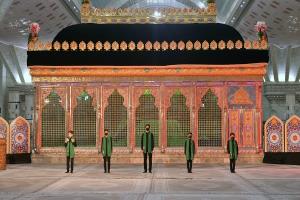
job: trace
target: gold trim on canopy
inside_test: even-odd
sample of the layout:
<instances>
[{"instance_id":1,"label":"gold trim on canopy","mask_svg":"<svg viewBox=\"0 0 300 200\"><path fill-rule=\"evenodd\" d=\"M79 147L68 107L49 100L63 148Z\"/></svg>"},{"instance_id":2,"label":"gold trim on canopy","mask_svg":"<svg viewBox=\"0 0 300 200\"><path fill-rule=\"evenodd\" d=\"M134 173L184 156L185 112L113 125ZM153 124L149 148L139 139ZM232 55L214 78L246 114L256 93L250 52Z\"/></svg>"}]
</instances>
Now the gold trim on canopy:
<instances>
[{"instance_id":1,"label":"gold trim on canopy","mask_svg":"<svg viewBox=\"0 0 300 200\"><path fill-rule=\"evenodd\" d=\"M216 9L216 3L209 3L206 8L96 8L92 6L90 2L82 3L81 12L81 23L114 24L137 24L135 23L144 24L151 24L178 23L182 24L197 23L215 23L217 14Z\"/></svg>"},{"instance_id":2,"label":"gold trim on canopy","mask_svg":"<svg viewBox=\"0 0 300 200\"><path fill-rule=\"evenodd\" d=\"M30 66L30 73L33 78L39 78L44 77L43 80L52 77L133 77L153 77L174 76L178 77L183 76L210 76L214 77L218 76L222 77L227 76L252 76L261 77L265 76L267 63L252 63L250 64L244 64L222 65L179 65L157 66L90 66Z\"/></svg>"},{"instance_id":3,"label":"gold trim on canopy","mask_svg":"<svg viewBox=\"0 0 300 200\"><path fill-rule=\"evenodd\" d=\"M48 51L52 50L61 51L74 51L78 49L81 51L133 51L137 50L140 51L148 51L152 50L156 51L175 50L188 50L186 51L195 50L209 50L207 49L216 50L223 50L242 49L243 47L246 49L250 49L265 50L269 47L267 42L263 41L247 41L243 42L239 40L234 42L230 40L226 42L222 40L218 42L214 40L210 42L206 41L185 41L187 42L181 41L176 42L174 41L169 42L165 41L160 42L155 40L154 42L148 41L145 43L140 40L137 44L133 41L128 42L122 41L120 44L116 41L105 41L101 42L99 41L94 44L94 42L90 41L86 44L83 40L77 44L77 42L73 41L69 43L65 41L61 44L57 40L53 44L50 42L45 42L45 44L39 40L35 42L31 41L28 45L28 51Z\"/></svg>"}]
</instances>

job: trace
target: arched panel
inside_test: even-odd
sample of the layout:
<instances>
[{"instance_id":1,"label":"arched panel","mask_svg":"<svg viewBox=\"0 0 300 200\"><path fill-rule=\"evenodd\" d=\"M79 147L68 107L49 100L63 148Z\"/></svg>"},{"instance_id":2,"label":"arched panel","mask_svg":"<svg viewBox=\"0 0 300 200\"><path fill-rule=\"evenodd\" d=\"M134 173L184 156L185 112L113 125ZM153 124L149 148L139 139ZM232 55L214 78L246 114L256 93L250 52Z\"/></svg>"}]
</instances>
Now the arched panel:
<instances>
[{"instance_id":1,"label":"arched panel","mask_svg":"<svg viewBox=\"0 0 300 200\"><path fill-rule=\"evenodd\" d=\"M9 125L5 119L1 117L0 118L0 139L6 139L6 153L9 153Z\"/></svg>"},{"instance_id":2,"label":"arched panel","mask_svg":"<svg viewBox=\"0 0 300 200\"><path fill-rule=\"evenodd\" d=\"M42 121L42 147L59 147L64 145L64 141L66 129L65 118L65 111L62 105L61 104L61 98L56 92L52 91L47 97L44 102L44 106L42 109L41 119Z\"/></svg>"},{"instance_id":3,"label":"arched panel","mask_svg":"<svg viewBox=\"0 0 300 200\"><path fill-rule=\"evenodd\" d=\"M113 143L114 146L125 147L127 147L128 139L127 140L128 132L128 118L127 109L124 105L124 97L115 89L108 98L108 104L105 109L104 114L104 128L109 130L110 133L112 137Z\"/></svg>"},{"instance_id":4,"label":"arched panel","mask_svg":"<svg viewBox=\"0 0 300 200\"><path fill-rule=\"evenodd\" d=\"M136 109L136 114L135 112L136 117L135 124L135 142L136 146L140 146L141 142L141 135L144 133L146 124L150 124L151 128L151 132L154 134L154 138L155 146L159 146L159 109L156 107L155 102L155 97L152 95L150 90L145 90L145 93L139 97L139 105Z\"/></svg>"},{"instance_id":5,"label":"arched panel","mask_svg":"<svg viewBox=\"0 0 300 200\"><path fill-rule=\"evenodd\" d=\"M284 125L282 121L278 117L274 116L271 116L266 122L264 126L265 144L265 152L284 152Z\"/></svg>"},{"instance_id":6,"label":"arched panel","mask_svg":"<svg viewBox=\"0 0 300 200\"><path fill-rule=\"evenodd\" d=\"M300 152L300 118L297 116L295 115L291 117L287 121L285 125L285 151L288 152Z\"/></svg>"},{"instance_id":7,"label":"arched panel","mask_svg":"<svg viewBox=\"0 0 300 200\"><path fill-rule=\"evenodd\" d=\"M209 89L206 93L202 98L201 100L202 104L199 109L198 112L198 142L199 146L222 146L222 118L221 109L218 104L218 97Z\"/></svg>"},{"instance_id":8,"label":"arched panel","mask_svg":"<svg viewBox=\"0 0 300 200\"><path fill-rule=\"evenodd\" d=\"M30 153L30 126L29 122L22 117L18 117L10 123L10 145L11 153L15 154L22 153Z\"/></svg>"},{"instance_id":9,"label":"arched panel","mask_svg":"<svg viewBox=\"0 0 300 200\"><path fill-rule=\"evenodd\" d=\"M188 132L190 132L190 111L186 104L186 97L182 94L180 92L176 92L170 99L170 107L167 108L167 146L170 147L182 147L184 144L185 139Z\"/></svg>"},{"instance_id":10,"label":"arched panel","mask_svg":"<svg viewBox=\"0 0 300 200\"><path fill-rule=\"evenodd\" d=\"M95 147L96 145L96 109L93 105L93 99L85 90L81 92L81 93L77 98L77 104L75 108L74 107L73 120L73 129L74 133L77 143L78 146L85 147Z\"/></svg>"}]
</instances>

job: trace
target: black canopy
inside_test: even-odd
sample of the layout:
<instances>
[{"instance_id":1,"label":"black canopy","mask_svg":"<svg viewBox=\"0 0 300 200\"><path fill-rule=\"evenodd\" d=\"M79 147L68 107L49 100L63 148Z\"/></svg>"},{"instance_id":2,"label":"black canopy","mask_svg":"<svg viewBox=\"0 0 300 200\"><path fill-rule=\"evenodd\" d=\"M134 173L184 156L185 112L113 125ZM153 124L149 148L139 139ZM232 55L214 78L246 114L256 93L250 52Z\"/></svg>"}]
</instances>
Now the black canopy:
<instances>
[{"instance_id":1,"label":"black canopy","mask_svg":"<svg viewBox=\"0 0 300 200\"><path fill-rule=\"evenodd\" d=\"M183 50L149 51L128 51L87 51L82 51L78 50L74 51L28 51L28 66L40 65L53 66L99 66L103 65L110 66L158 66L182 64L240 64L268 62L268 50L247 50L243 48L242 49L206 50ZM214 40L218 42L222 40L226 42L230 40L234 42L238 40L243 41L242 36L233 27L223 24L214 23L208 24L94 24L89 23L73 25L65 28L57 34L53 41L57 41L61 43L65 41L70 42L75 41L79 44L82 40L87 43L92 40L95 44L98 41L104 42L107 41L112 42L116 41L120 43L124 41L128 42L132 41L136 43L140 41L145 43L150 40L153 44L156 41L162 42L165 41L169 42L173 41L177 42L181 41L185 42L190 41L194 42L197 41L203 42L205 40L209 42Z\"/></svg>"}]
</instances>

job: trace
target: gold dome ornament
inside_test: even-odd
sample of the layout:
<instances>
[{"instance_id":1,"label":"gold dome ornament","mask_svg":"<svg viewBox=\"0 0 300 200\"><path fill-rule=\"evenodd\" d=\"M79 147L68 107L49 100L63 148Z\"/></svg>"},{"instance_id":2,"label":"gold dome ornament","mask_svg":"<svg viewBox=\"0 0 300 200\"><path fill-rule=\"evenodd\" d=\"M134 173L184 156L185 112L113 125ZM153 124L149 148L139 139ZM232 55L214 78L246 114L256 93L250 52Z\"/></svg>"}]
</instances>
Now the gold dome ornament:
<instances>
[{"instance_id":1,"label":"gold dome ornament","mask_svg":"<svg viewBox=\"0 0 300 200\"><path fill-rule=\"evenodd\" d=\"M69 43L66 41L65 40L62 44L62 49L65 51L69 50Z\"/></svg>"},{"instance_id":2,"label":"gold dome ornament","mask_svg":"<svg viewBox=\"0 0 300 200\"><path fill-rule=\"evenodd\" d=\"M193 48L193 43L190 41L189 40L186 44L186 49L188 50L192 50Z\"/></svg>"},{"instance_id":3,"label":"gold dome ornament","mask_svg":"<svg viewBox=\"0 0 300 200\"><path fill-rule=\"evenodd\" d=\"M57 51L59 51L61 49L61 45L57 40L55 43L54 41L53 48Z\"/></svg>"},{"instance_id":4,"label":"gold dome ornament","mask_svg":"<svg viewBox=\"0 0 300 200\"><path fill-rule=\"evenodd\" d=\"M104 49L105 51L109 51L111 49L111 45L110 42L106 41L105 43L104 41Z\"/></svg>"},{"instance_id":5,"label":"gold dome ornament","mask_svg":"<svg viewBox=\"0 0 300 200\"><path fill-rule=\"evenodd\" d=\"M79 49L82 51L86 50L86 43L83 41L82 40L79 44Z\"/></svg>"},{"instance_id":6,"label":"gold dome ornament","mask_svg":"<svg viewBox=\"0 0 300 200\"><path fill-rule=\"evenodd\" d=\"M252 45L251 41L247 40L244 42L244 48L247 49L252 49Z\"/></svg>"},{"instance_id":7,"label":"gold dome ornament","mask_svg":"<svg viewBox=\"0 0 300 200\"><path fill-rule=\"evenodd\" d=\"M170 44L170 49L172 50L176 50L177 48L177 43L174 41L173 40Z\"/></svg>"},{"instance_id":8,"label":"gold dome ornament","mask_svg":"<svg viewBox=\"0 0 300 200\"><path fill-rule=\"evenodd\" d=\"M265 49L264 50L268 49L268 44L267 40L262 40L260 44L261 45L261 49Z\"/></svg>"},{"instance_id":9,"label":"gold dome ornament","mask_svg":"<svg viewBox=\"0 0 300 200\"><path fill-rule=\"evenodd\" d=\"M229 40L227 43L227 49L232 50L234 48L234 44L233 41Z\"/></svg>"},{"instance_id":10,"label":"gold dome ornament","mask_svg":"<svg viewBox=\"0 0 300 200\"><path fill-rule=\"evenodd\" d=\"M226 48L226 44L222 39L220 42L219 40L218 47L220 50L224 50Z\"/></svg>"},{"instance_id":11,"label":"gold dome ornament","mask_svg":"<svg viewBox=\"0 0 300 200\"><path fill-rule=\"evenodd\" d=\"M215 50L219 47L218 46L217 42L213 40L210 44L210 48L211 50Z\"/></svg>"},{"instance_id":12,"label":"gold dome ornament","mask_svg":"<svg viewBox=\"0 0 300 200\"><path fill-rule=\"evenodd\" d=\"M142 50L144 49L144 43L141 41L140 40L137 44L137 49L141 51Z\"/></svg>"},{"instance_id":13,"label":"gold dome ornament","mask_svg":"<svg viewBox=\"0 0 300 200\"><path fill-rule=\"evenodd\" d=\"M46 50L50 51L52 48L52 42L46 42L45 47Z\"/></svg>"},{"instance_id":14,"label":"gold dome ornament","mask_svg":"<svg viewBox=\"0 0 300 200\"><path fill-rule=\"evenodd\" d=\"M103 46L103 44L99 41L98 41L95 46L95 49L98 51L102 50Z\"/></svg>"},{"instance_id":15,"label":"gold dome ornament","mask_svg":"<svg viewBox=\"0 0 300 200\"><path fill-rule=\"evenodd\" d=\"M120 45L120 49L123 51L127 50L128 46L126 42L124 41L122 41Z\"/></svg>"},{"instance_id":16,"label":"gold dome ornament","mask_svg":"<svg viewBox=\"0 0 300 200\"><path fill-rule=\"evenodd\" d=\"M201 48L201 42L197 40L194 44L194 49L196 50L200 50Z\"/></svg>"},{"instance_id":17,"label":"gold dome ornament","mask_svg":"<svg viewBox=\"0 0 300 200\"><path fill-rule=\"evenodd\" d=\"M136 46L134 42L132 41L130 42L129 43L128 47L131 51L135 50Z\"/></svg>"},{"instance_id":18,"label":"gold dome ornament","mask_svg":"<svg viewBox=\"0 0 300 200\"><path fill-rule=\"evenodd\" d=\"M185 43L183 41L179 41L178 44L178 49L180 50L184 50L185 48Z\"/></svg>"},{"instance_id":19,"label":"gold dome ornament","mask_svg":"<svg viewBox=\"0 0 300 200\"><path fill-rule=\"evenodd\" d=\"M204 50L208 50L209 49L209 45L208 41L205 40L202 44L203 51Z\"/></svg>"},{"instance_id":20,"label":"gold dome ornament","mask_svg":"<svg viewBox=\"0 0 300 200\"><path fill-rule=\"evenodd\" d=\"M169 46L168 42L164 41L163 40L161 47L163 51L164 49L164 51L168 49L169 47Z\"/></svg>"},{"instance_id":21,"label":"gold dome ornament","mask_svg":"<svg viewBox=\"0 0 300 200\"><path fill-rule=\"evenodd\" d=\"M115 52L116 51L119 49L119 45L118 42L114 41L112 44L112 48Z\"/></svg>"},{"instance_id":22,"label":"gold dome ornament","mask_svg":"<svg viewBox=\"0 0 300 200\"><path fill-rule=\"evenodd\" d=\"M159 42L157 40L155 43L154 41L153 48L155 51L159 51L161 46Z\"/></svg>"},{"instance_id":23,"label":"gold dome ornament","mask_svg":"<svg viewBox=\"0 0 300 200\"><path fill-rule=\"evenodd\" d=\"M153 46L152 43L150 41L147 41L145 45L146 50L150 51L150 49L151 51Z\"/></svg>"},{"instance_id":24,"label":"gold dome ornament","mask_svg":"<svg viewBox=\"0 0 300 200\"><path fill-rule=\"evenodd\" d=\"M242 41L238 40L237 42L236 40L235 47L235 48L239 50L239 49L243 48L243 44Z\"/></svg>"},{"instance_id":25,"label":"gold dome ornament","mask_svg":"<svg viewBox=\"0 0 300 200\"><path fill-rule=\"evenodd\" d=\"M252 44L253 49L260 49L260 45L259 41L253 41Z\"/></svg>"},{"instance_id":26,"label":"gold dome ornament","mask_svg":"<svg viewBox=\"0 0 300 200\"><path fill-rule=\"evenodd\" d=\"M89 41L87 45L87 49L90 51L94 50L95 45L94 44L92 41Z\"/></svg>"},{"instance_id":27,"label":"gold dome ornament","mask_svg":"<svg viewBox=\"0 0 300 200\"><path fill-rule=\"evenodd\" d=\"M71 50L75 51L75 49L76 51L78 47L77 42L73 41L72 41L70 45Z\"/></svg>"}]
</instances>

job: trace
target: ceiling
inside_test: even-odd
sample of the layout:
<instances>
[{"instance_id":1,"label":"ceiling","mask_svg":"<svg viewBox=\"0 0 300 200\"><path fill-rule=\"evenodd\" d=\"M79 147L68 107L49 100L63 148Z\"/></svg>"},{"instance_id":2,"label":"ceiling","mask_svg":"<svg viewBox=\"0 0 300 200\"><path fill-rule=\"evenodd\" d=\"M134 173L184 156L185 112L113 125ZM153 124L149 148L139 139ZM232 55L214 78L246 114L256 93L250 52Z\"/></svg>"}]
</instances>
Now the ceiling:
<instances>
[{"instance_id":1,"label":"ceiling","mask_svg":"<svg viewBox=\"0 0 300 200\"><path fill-rule=\"evenodd\" d=\"M15 76L14 79L17 83L25 83L30 82L30 79L26 64L26 53L28 33L28 25L32 22L39 22L41 29L39 36L42 40L52 40L55 35L63 28L70 25L80 23L80 12L81 0L16 0L0 0L0 23L1 27L0 32L0 61L5 64L11 67L11 74ZM283 59L289 57L288 52L292 55L298 55L295 49L300 46L300 0L216 0L218 13L217 21L220 23L226 23L236 28L242 34L245 39L256 39L256 34L254 27L257 21L266 21L268 28L268 35L270 43L276 47L276 53L278 55L284 54ZM172 7L180 8L195 7L202 7L206 6L206 0L92 0L92 4L96 7L123 8L149 8ZM274 65L275 59L269 64L273 67L270 67L266 81L288 81L299 80L299 74L298 57L295 62L288 59L276 61L275 68ZM282 48L287 50L277 50Z\"/></svg>"},{"instance_id":2,"label":"ceiling","mask_svg":"<svg viewBox=\"0 0 300 200\"><path fill-rule=\"evenodd\" d=\"M254 26L257 21L265 21L268 26L268 36L270 43L278 45L282 47L291 45L294 46L300 45L300 0L252 0L242 7L241 3L239 8L244 11L233 20L233 18L229 19L234 21L227 21L227 24L234 26L245 38L250 39L256 39L256 32Z\"/></svg>"},{"instance_id":3,"label":"ceiling","mask_svg":"<svg viewBox=\"0 0 300 200\"><path fill-rule=\"evenodd\" d=\"M245 39L256 39L256 34L254 27L257 21L266 21L268 28L268 36L271 43L281 46L286 46L290 45L295 46L300 45L300 0L216 0L218 12L217 22L225 23L235 27L242 34ZM28 34L28 25L32 22L38 22L41 26L40 38L46 40L50 40L63 28L72 24L80 23L80 10L81 0L32 0L28 1L20 0L0 0L0 23L2 28L0 30L0 41L22 47L26 47ZM146 8L169 7L185 8L188 7L206 7L206 0L112 0L92 0L92 4L96 7L125 8Z\"/></svg>"}]
</instances>

